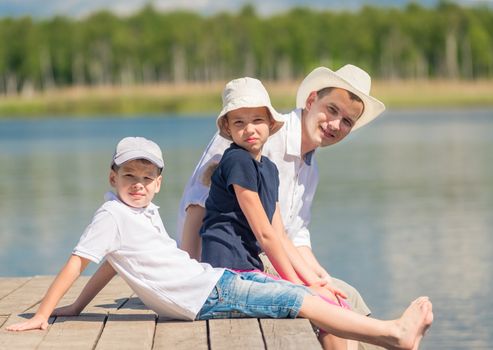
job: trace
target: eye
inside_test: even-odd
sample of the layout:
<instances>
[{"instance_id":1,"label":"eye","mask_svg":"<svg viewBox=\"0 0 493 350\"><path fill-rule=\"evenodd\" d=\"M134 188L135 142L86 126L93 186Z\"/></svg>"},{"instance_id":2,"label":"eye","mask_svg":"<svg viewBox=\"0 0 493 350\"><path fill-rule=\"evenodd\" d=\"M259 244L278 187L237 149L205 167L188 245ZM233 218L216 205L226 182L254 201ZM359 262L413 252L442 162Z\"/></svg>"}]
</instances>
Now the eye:
<instances>
[{"instance_id":1,"label":"eye","mask_svg":"<svg viewBox=\"0 0 493 350\"><path fill-rule=\"evenodd\" d=\"M329 113L333 115L337 115L338 112L337 111L334 107L330 106L328 106L328 108L327 108Z\"/></svg>"},{"instance_id":2,"label":"eye","mask_svg":"<svg viewBox=\"0 0 493 350\"><path fill-rule=\"evenodd\" d=\"M243 124L243 122L238 120L239 121L234 121L233 125L234 124L236 126L242 126Z\"/></svg>"},{"instance_id":3,"label":"eye","mask_svg":"<svg viewBox=\"0 0 493 350\"><path fill-rule=\"evenodd\" d=\"M353 123L351 122L353 121L348 118L343 118L343 123L348 127L352 127Z\"/></svg>"}]
</instances>

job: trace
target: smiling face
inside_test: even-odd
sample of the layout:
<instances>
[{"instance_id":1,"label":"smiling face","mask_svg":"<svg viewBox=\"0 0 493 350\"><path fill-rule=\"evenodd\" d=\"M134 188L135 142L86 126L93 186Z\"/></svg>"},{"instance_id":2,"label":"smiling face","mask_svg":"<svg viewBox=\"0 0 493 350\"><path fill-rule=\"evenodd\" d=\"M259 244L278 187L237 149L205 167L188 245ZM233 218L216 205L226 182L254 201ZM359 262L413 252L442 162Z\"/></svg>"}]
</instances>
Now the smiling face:
<instances>
[{"instance_id":1,"label":"smiling face","mask_svg":"<svg viewBox=\"0 0 493 350\"><path fill-rule=\"evenodd\" d=\"M158 167L149 161L137 159L125 162L116 170L111 169L109 180L112 187L114 187L120 200L131 207L138 208L145 208L150 204L155 194L159 192L162 179Z\"/></svg>"},{"instance_id":2,"label":"smiling face","mask_svg":"<svg viewBox=\"0 0 493 350\"><path fill-rule=\"evenodd\" d=\"M273 125L267 107L259 107L257 108L241 108L228 112L228 113L225 119L225 128L235 143L249 152L253 158L260 160L262 148L264 144L267 140L270 134L270 129Z\"/></svg>"},{"instance_id":3,"label":"smiling face","mask_svg":"<svg viewBox=\"0 0 493 350\"><path fill-rule=\"evenodd\" d=\"M308 96L302 119L302 155L319 147L323 147L335 144L347 136L358 119L363 112L364 106L362 102L352 98L346 89L333 88L327 94L323 94L319 97L315 91Z\"/></svg>"}]
</instances>

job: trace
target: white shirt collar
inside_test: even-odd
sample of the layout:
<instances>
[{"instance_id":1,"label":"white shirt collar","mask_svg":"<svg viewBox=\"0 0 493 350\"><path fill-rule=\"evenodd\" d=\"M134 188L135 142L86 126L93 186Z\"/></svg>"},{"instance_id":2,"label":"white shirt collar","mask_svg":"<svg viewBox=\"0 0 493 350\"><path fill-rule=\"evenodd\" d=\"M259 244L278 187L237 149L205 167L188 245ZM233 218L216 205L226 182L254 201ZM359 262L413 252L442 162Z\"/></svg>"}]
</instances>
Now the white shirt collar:
<instances>
[{"instance_id":1,"label":"white shirt collar","mask_svg":"<svg viewBox=\"0 0 493 350\"><path fill-rule=\"evenodd\" d=\"M116 194L110 191L108 191L104 196L105 201L111 201L113 200L123 204L124 205L133 213L136 214L143 214L149 217L150 217L156 214L158 209L160 207L151 202L147 207L143 208L134 208L129 206L120 200Z\"/></svg>"},{"instance_id":2,"label":"white shirt collar","mask_svg":"<svg viewBox=\"0 0 493 350\"><path fill-rule=\"evenodd\" d=\"M296 157L301 158L301 150L302 128L301 122L302 114L302 109L299 108L294 110L290 113L288 117L290 120L286 127L286 153L292 156ZM304 161L307 165L311 165L313 155L315 150L307 153L303 158Z\"/></svg>"}]
</instances>

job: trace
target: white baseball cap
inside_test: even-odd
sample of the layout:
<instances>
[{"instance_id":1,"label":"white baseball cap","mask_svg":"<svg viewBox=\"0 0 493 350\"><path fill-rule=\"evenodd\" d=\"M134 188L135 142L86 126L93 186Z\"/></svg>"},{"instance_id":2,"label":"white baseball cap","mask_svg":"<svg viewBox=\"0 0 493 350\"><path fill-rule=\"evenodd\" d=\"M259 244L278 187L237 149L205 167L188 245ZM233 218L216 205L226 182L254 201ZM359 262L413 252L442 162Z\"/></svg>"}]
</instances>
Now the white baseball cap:
<instances>
[{"instance_id":1,"label":"white baseball cap","mask_svg":"<svg viewBox=\"0 0 493 350\"><path fill-rule=\"evenodd\" d=\"M162 153L160 147L154 142L142 137L125 137L117 144L115 152L113 156L112 164L119 166L128 161L138 159L145 159L155 164L158 168L163 169L164 163Z\"/></svg>"},{"instance_id":2,"label":"white baseball cap","mask_svg":"<svg viewBox=\"0 0 493 350\"><path fill-rule=\"evenodd\" d=\"M297 108L305 108L306 101L311 92L321 90L325 88L332 87L344 89L351 92L357 96L363 101L364 107L364 111L353 126L352 131L368 123L374 119L385 110L385 105L380 101L370 95L371 83L371 78L367 72L360 68L351 64L347 64L336 71L333 71L325 67L321 67L315 68L312 72L307 75L300 85L297 93L296 102Z\"/></svg>"},{"instance_id":3,"label":"white baseball cap","mask_svg":"<svg viewBox=\"0 0 493 350\"><path fill-rule=\"evenodd\" d=\"M249 108L266 107L269 111L274 121L274 124L270 131L270 135L271 135L278 131L283 125L283 117L273 108L267 91L263 85L258 79L247 77L235 79L226 84L222 95L223 107L216 121L219 132L221 136L231 141L231 136L226 132L223 119L228 112L242 108Z\"/></svg>"}]
</instances>

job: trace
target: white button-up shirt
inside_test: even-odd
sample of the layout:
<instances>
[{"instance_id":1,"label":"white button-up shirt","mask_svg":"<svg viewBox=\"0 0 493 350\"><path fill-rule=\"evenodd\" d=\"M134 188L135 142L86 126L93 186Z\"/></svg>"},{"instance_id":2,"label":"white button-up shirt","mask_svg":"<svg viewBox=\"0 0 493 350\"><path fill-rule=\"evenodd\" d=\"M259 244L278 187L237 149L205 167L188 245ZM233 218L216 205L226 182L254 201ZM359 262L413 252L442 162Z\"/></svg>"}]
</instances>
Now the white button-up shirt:
<instances>
[{"instance_id":1,"label":"white button-up shirt","mask_svg":"<svg viewBox=\"0 0 493 350\"><path fill-rule=\"evenodd\" d=\"M262 154L266 156L278 166L280 180L279 199L282 218L288 236L293 242L295 246L311 246L309 228L311 206L318 182L318 171L312 151L303 158L301 154L301 109L297 109L284 116L285 122L283 126L277 133L270 137L264 146ZM216 134L207 147L186 186L181 200L177 225L177 241L181 241L186 208L193 203L204 207L210 188L202 181L204 171L213 163L219 162L225 149L229 147L231 141L227 140Z\"/></svg>"},{"instance_id":2,"label":"white button-up shirt","mask_svg":"<svg viewBox=\"0 0 493 350\"><path fill-rule=\"evenodd\" d=\"M146 209L132 208L124 204L113 193L107 193L106 201L96 212L92 222L86 229L72 253L98 263L105 258L146 305L160 315L168 318L193 320L202 307L217 282L223 273L224 269L215 269L207 264L199 263L195 260L191 259L187 253L177 248L175 241L168 236L158 212L158 207L151 203Z\"/></svg>"}]
</instances>

